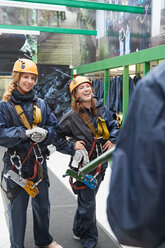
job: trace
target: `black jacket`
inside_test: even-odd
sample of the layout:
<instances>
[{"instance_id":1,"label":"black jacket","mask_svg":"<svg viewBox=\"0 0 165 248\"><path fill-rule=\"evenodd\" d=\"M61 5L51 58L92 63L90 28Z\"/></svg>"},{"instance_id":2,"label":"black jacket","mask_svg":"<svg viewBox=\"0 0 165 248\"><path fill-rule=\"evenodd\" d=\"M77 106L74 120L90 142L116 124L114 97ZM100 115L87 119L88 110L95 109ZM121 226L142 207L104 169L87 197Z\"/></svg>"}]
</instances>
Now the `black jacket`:
<instances>
[{"instance_id":1,"label":"black jacket","mask_svg":"<svg viewBox=\"0 0 165 248\"><path fill-rule=\"evenodd\" d=\"M57 150L64 153L69 154L73 156L75 152L74 147L75 142L81 140L85 142L86 146L85 146L88 153L89 155L90 150L91 150L94 139L94 137L91 131L80 116L71 109L70 111L69 111L64 115L59 123L59 129L58 133L60 138L59 139L59 146L57 146ZM101 108L102 116L102 118L106 121L107 127L110 133L110 141L114 143L116 142L116 139L119 132L120 131L118 126L116 120L114 120L110 113L103 104L102 101L100 101L96 103L96 108L99 109ZM94 125L96 127L97 123L96 122L96 116L95 118L89 110L88 113L89 114ZM95 149L90 159L92 160L97 157L96 149ZM66 136L71 138L72 142L65 139Z\"/></svg>"}]
</instances>

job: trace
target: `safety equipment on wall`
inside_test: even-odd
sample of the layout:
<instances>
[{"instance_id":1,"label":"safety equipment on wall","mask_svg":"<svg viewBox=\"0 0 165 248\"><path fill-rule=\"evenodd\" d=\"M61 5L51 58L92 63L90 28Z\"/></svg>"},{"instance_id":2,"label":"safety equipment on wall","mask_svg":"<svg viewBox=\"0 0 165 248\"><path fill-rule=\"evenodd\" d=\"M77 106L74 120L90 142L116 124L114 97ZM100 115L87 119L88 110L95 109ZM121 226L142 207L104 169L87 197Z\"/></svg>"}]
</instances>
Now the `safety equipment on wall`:
<instances>
[{"instance_id":1,"label":"safety equipment on wall","mask_svg":"<svg viewBox=\"0 0 165 248\"><path fill-rule=\"evenodd\" d=\"M31 60L27 59L18 59L15 63L13 68L13 72L19 72L32 73L36 75L38 75L38 72L36 64Z\"/></svg>"},{"instance_id":2,"label":"safety equipment on wall","mask_svg":"<svg viewBox=\"0 0 165 248\"><path fill-rule=\"evenodd\" d=\"M70 84L70 92L72 95L73 90L79 85L83 83L87 83L86 82L90 84L92 88L92 82L86 77L82 76L78 76L72 80Z\"/></svg>"},{"instance_id":3,"label":"safety equipment on wall","mask_svg":"<svg viewBox=\"0 0 165 248\"><path fill-rule=\"evenodd\" d=\"M34 127L34 128L26 130L26 136L32 140L33 142L38 143L43 142L45 139L47 135L48 131L42 128L38 127Z\"/></svg>"},{"instance_id":4,"label":"safety equipment on wall","mask_svg":"<svg viewBox=\"0 0 165 248\"><path fill-rule=\"evenodd\" d=\"M81 161L82 166L83 166L89 163L89 159L87 150L76 150L74 157L73 155L72 167L77 168L79 168L79 164Z\"/></svg>"}]
</instances>

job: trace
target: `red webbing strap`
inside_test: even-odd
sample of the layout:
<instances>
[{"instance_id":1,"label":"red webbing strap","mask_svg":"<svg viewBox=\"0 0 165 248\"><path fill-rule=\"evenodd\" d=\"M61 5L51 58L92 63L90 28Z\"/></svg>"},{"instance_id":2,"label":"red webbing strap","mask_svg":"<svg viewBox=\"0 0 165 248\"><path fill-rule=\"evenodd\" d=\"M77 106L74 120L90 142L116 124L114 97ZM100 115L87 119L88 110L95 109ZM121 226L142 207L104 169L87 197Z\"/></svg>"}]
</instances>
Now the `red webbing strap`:
<instances>
[{"instance_id":1,"label":"red webbing strap","mask_svg":"<svg viewBox=\"0 0 165 248\"><path fill-rule=\"evenodd\" d=\"M37 170L38 172L37 167L37 166L41 165L40 164L38 160L35 161L34 169L34 173L32 177L28 178L28 180L34 180L37 174Z\"/></svg>"},{"instance_id":2,"label":"red webbing strap","mask_svg":"<svg viewBox=\"0 0 165 248\"><path fill-rule=\"evenodd\" d=\"M32 143L28 153L23 162L22 161L22 165L25 163L31 152L34 146L34 143Z\"/></svg>"},{"instance_id":3,"label":"red webbing strap","mask_svg":"<svg viewBox=\"0 0 165 248\"><path fill-rule=\"evenodd\" d=\"M27 179L32 180L36 177L37 173L37 166L40 164L38 160L36 160L34 166L34 173L32 177ZM34 147L34 143L31 143L31 146L27 155L24 160L23 159L22 165L25 163L29 156L32 151L33 147ZM14 164L13 163L11 170L15 170L14 169L16 165Z\"/></svg>"},{"instance_id":4,"label":"red webbing strap","mask_svg":"<svg viewBox=\"0 0 165 248\"><path fill-rule=\"evenodd\" d=\"M89 159L91 155L97 142L97 138L95 137L94 136L94 141L90 152L89 155ZM97 168L95 175L100 173L101 169L101 163Z\"/></svg>"},{"instance_id":5,"label":"red webbing strap","mask_svg":"<svg viewBox=\"0 0 165 248\"><path fill-rule=\"evenodd\" d=\"M22 163L22 165L25 163L31 152L34 146L34 143L32 143L28 153L27 155ZM14 169L16 165L14 163L11 168L11 170L15 170Z\"/></svg>"},{"instance_id":6,"label":"red webbing strap","mask_svg":"<svg viewBox=\"0 0 165 248\"><path fill-rule=\"evenodd\" d=\"M88 156L90 158L91 155L97 142L97 138L95 137L94 136L94 141L90 152Z\"/></svg>"},{"instance_id":7,"label":"red webbing strap","mask_svg":"<svg viewBox=\"0 0 165 248\"><path fill-rule=\"evenodd\" d=\"M87 188L87 185L82 186L78 187L74 186L73 181L73 177L70 177L70 180L69 180L71 187L75 189L75 190L79 190Z\"/></svg>"}]
</instances>

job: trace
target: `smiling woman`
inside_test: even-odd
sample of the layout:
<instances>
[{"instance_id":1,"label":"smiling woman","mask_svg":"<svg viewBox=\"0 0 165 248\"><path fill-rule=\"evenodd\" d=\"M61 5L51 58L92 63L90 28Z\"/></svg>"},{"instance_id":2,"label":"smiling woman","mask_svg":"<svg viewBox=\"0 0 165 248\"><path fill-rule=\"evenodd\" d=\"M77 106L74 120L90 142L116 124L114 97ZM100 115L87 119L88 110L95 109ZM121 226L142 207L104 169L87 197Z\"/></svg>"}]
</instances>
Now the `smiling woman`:
<instances>
[{"instance_id":1,"label":"smiling woman","mask_svg":"<svg viewBox=\"0 0 165 248\"><path fill-rule=\"evenodd\" d=\"M77 97L81 98L81 100L86 107L90 108L91 106L92 91L92 87L91 86L89 82L81 84L77 87L76 96Z\"/></svg>"},{"instance_id":2,"label":"smiling woman","mask_svg":"<svg viewBox=\"0 0 165 248\"><path fill-rule=\"evenodd\" d=\"M20 79L17 87L18 91L24 95L28 94L28 92L34 87L36 80L36 78L35 74L29 73L22 73L20 77Z\"/></svg>"},{"instance_id":3,"label":"smiling woman","mask_svg":"<svg viewBox=\"0 0 165 248\"><path fill-rule=\"evenodd\" d=\"M73 100L71 106L71 110L66 113L59 122L59 139L61 144L57 145L57 151L71 155L70 167L74 170L76 170L90 161L94 159L105 151L111 148L116 141L117 136L119 132L119 128L116 121L112 117L110 113L106 108L101 101L97 101L94 96L94 92L92 87L92 83L87 77L81 76L77 76L70 84L70 90ZM107 165L108 164L104 163L90 173L92 180L97 180L97 184L95 188L91 188L84 184L78 181L74 182L70 178L70 183L74 193L78 195L78 199L77 210L74 218L73 229L74 238L81 241L83 248L95 248L98 240L98 232L96 224L96 203L95 198L101 182L104 178L104 176ZM99 129L99 121L105 124L103 128ZM71 138L66 140L66 136Z\"/></svg>"},{"instance_id":4,"label":"smiling woman","mask_svg":"<svg viewBox=\"0 0 165 248\"><path fill-rule=\"evenodd\" d=\"M11 247L16 247L20 248L24 247L24 241L26 225L26 215L30 195L32 198L32 204L34 228L34 233L35 245L44 248L63 248L55 242L49 232L49 216L50 212L49 191L49 183L46 158L49 155L47 146L55 142L57 138L57 120L44 100L37 97L33 89L38 75L37 65L32 60L26 59L20 59L15 62L12 73L13 78L6 91L0 104L0 146L7 148L3 158L4 166L2 177L6 179L6 186L7 190L4 190L8 199L10 200L8 208L10 229L10 239Z\"/></svg>"},{"instance_id":5,"label":"smiling woman","mask_svg":"<svg viewBox=\"0 0 165 248\"><path fill-rule=\"evenodd\" d=\"M9 85L8 89L5 93L3 97L4 102L5 101L8 101L12 95L13 91L16 89L23 95L25 95L31 91L34 86L38 76L38 72L36 64L31 60L27 59L20 59L15 62L12 73L13 79L13 80Z\"/></svg>"}]
</instances>

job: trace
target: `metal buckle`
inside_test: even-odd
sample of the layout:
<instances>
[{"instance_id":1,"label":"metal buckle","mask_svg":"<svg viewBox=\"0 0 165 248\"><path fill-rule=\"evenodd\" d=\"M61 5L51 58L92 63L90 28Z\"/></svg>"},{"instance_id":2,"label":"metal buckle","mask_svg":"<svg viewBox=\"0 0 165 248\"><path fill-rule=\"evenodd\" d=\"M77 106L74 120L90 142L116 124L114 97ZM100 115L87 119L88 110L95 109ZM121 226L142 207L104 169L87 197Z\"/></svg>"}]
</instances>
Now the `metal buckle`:
<instances>
[{"instance_id":1,"label":"metal buckle","mask_svg":"<svg viewBox=\"0 0 165 248\"><path fill-rule=\"evenodd\" d=\"M36 159L37 160L41 163L39 164L42 164L44 160L44 157L42 155L41 150L38 144L36 142L35 146L37 146L37 148L40 154L38 155L40 156L37 155L35 147L33 147L34 154Z\"/></svg>"},{"instance_id":2,"label":"metal buckle","mask_svg":"<svg viewBox=\"0 0 165 248\"><path fill-rule=\"evenodd\" d=\"M15 166L19 171L22 167L22 165L21 160L19 154L18 156L14 150L14 154L12 155L10 155L10 160L13 166L14 164ZM17 165L14 161L15 158L18 162Z\"/></svg>"}]
</instances>

